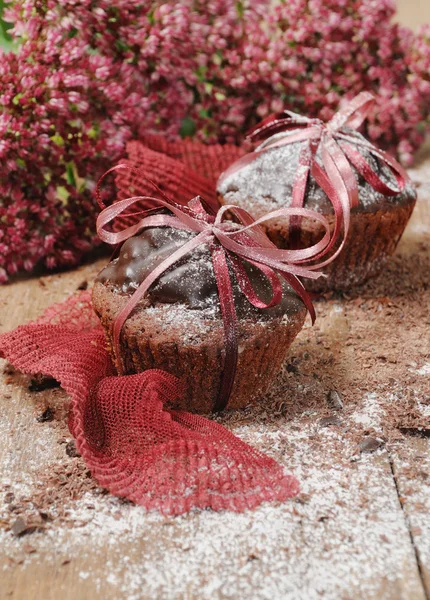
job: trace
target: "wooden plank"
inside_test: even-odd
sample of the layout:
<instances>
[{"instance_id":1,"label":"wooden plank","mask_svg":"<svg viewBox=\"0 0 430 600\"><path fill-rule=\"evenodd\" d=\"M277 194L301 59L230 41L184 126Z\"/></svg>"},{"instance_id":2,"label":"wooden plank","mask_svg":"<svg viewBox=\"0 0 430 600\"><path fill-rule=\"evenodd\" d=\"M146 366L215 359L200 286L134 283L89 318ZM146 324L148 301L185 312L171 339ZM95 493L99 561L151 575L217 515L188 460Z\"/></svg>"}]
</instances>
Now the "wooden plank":
<instances>
[{"instance_id":1,"label":"wooden plank","mask_svg":"<svg viewBox=\"0 0 430 600\"><path fill-rule=\"evenodd\" d=\"M73 501L74 488L47 505L51 518L42 530L16 539L6 527L0 530L0 597L28 600L116 599L185 598L189 599L260 598L355 600L362 597L372 600L425 600L403 511L399 503L386 451L358 456L355 435L360 416L355 409L342 416L342 427L318 426L319 406L287 418L279 401L253 410L230 415L225 421L239 436L275 457L296 473L304 488L299 499L280 505L267 505L243 514L199 512L171 520L115 499L86 482ZM0 522L11 524L14 504L29 506L25 518L35 515L30 502L53 485L50 475L56 468L64 478L81 465L80 459L67 456L60 441L69 440L61 407L66 398L59 389L30 394L21 375L6 375L0 389L2 420L0 442L1 481ZM52 302L63 299L97 268L87 267L74 272L46 278L42 287L37 279L21 282L0 289L4 331L37 314ZM35 419L45 404L54 406L57 417L52 423L38 423ZM322 317L321 329L330 335L331 311ZM309 349L309 328L300 343Z\"/></svg>"},{"instance_id":2,"label":"wooden plank","mask_svg":"<svg viewBox=\"0 0 430 600\"><path fill-rule=\"evenodd\" d=\"M419 435L410 438L407 443L396 446L391 453L394 473L401 502L406 515L409 529L416 553L422 577L428 598L430 598L430 517L429 513L430 501L430 439Z\"/></svg>"},{"instance_id":3,"label":"wooden plank","mask_svg":"<svg viewBox=\"0 0 430 600\"><path fill-rule=\"evenodd\" d=\"M1 538L3 558L1 586L5 597L32 600L70 599L171 598L312 598L355 599L362 596L371 599L424 599L403 513L400 507L386 455L368 456L356 462L350 460L354 449L345 437L326 428L316 431L312 423L305 426L299 419L287 424L282 418L276 427L238 424L236 430L245 438L282 460L297 473L303 483L303 493L299 499L279 506L268 505L242 515L202 512L175 519L166 519L109 497L89 492L75 502L65 499L70 515L57 526L55 516L46 531L15 539L6 531ZM17 459L7 462L9 480L19 502L21 492L31 497L38 478L55 462L62 465L66 460L57 446L57 430L34 425L34 414L29 393L22 393L14 406L20 406L21 414L14 418L14 436L8 439L6 452L12 449ZM25 544L30 544L36 551L26 555ZM339 458L340 446L347 451ZM25 482L33 483L27 492Z\"/></svg>"},{"instance_id":4,"label":"wooden plank","mask_svg":"<svg viewBox=\"0 0 430 600\"><path fill-rule=\"evenodd\" d=\"M425 393L419 398L416 436L412 428L402 444L395 445L390 454L397 487L415 549L421 574L428 598L430 598L430 516L429 512L430 500L430 439L425 437L430 430L430 338L427 330L422 361L417 364L411 363L411 373L422 385ZM416 167L411 170L411 176L418 187L419 202L407 231L406 246L413 241L427 243L430 239L430 146L428 142L421 152L421 156ZM430 303L428 296L423 298L423 306L427 307L427 321L430 311ZM416 385L411 388L413 394ZM420 433L419 426L423 429Z\"/></svg>"}]
</instances>

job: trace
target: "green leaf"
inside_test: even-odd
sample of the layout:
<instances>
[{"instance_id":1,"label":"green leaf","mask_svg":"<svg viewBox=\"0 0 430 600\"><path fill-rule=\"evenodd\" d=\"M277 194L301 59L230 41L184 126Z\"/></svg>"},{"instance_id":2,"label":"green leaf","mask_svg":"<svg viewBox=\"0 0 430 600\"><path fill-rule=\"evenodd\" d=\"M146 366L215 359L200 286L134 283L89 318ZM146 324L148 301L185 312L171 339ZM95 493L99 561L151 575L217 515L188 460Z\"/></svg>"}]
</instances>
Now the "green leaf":
<instances>
[{"instance_id":1,"label":"green leaf","mask_svg":"<svg viewBox=\"0 0 430 600\"><path fill-rule=\"evenodd\" d=\"M13 99L12 98L12 103L16 106L18 105L20 100L23 96L25 94L21 93L17 93L19 94L15 95Z\"/></svg>"},{"instance_id":2,"label":"green leaf","mask_svg":"<svg viewBox=\"0 0 430 600\"><path fill-rule=\"evenodd\" d=\"M68 191L65 187L61 186L58 186L56 189L59 200L64 204L66 204L68 199L70 195Z\"/></svg>"},{"instance_id":3,"label":"green leaf","mask_svg":"<svg viewBox=\"0 0 430 600\"><path fill-rule=\"evenodd\" d=\"M72 184L75 188L77 187L76 183L75 172L75 166L73 162L70 162L66 164L66 171L67 181L71 186Z\"/></svg>"},{"instance_id":4,"label":"green leaf","mask_svg":"<svg viewBox=\"0 0 430 600\"><path fill-rule=\"evenodd\" d=\"M129 46L123 41L119 39L118 38L115 42L115 45L118 50L122 52L125 52L129 50Z\"/></svg>"},{"instance_id":5,"label":"green leaf","mask_svg":"<svg viewBox=\"0 0 430 600\"><path fill-rule=\"evenodd\" d=\"M5 0L0 0L0 48L2 48L6 51L16 51L18 44L7 31L12 28L13 24L7 22L3 19L4 9L10 4L3 1Z\"/></svg>"},{"instance_id":6,"label":"green leaf","mask_svg":"<svg viewBox=\"0 0 430 600\"><path fill-rule=\"evenodd\" d=\"M193 119L189 117L185 117L182 122L180 128L180 134L181 138L190 137L191 137L195 134L196 130L196 125Z\"/></svg>"},{"instance_id":7,"label":"green leaf","mask_svg":"<svg viewBox=\"0 0 430 600\"><path fill-rule=\"evenodd\" d=\"M62 136L58 134L56 134L50 137L51 141L52 141L57 145L61 147L64 146L64 140Z\"/></svg>"}]
</instances>

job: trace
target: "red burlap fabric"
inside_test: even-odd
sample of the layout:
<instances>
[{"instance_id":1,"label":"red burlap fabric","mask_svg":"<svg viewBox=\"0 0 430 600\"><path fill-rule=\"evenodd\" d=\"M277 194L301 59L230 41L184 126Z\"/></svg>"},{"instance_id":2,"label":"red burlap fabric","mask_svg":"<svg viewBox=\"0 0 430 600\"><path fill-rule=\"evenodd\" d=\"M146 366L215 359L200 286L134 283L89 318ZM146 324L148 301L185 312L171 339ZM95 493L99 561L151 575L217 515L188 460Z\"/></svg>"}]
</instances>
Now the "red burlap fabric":
<instances>
[{"instance_id":1,"label":"red burlap fabric","mask_svg":"<svg viewBox=\"0 0 430 600\"><path fill-rule=\"evenodd\" d=\"M180 204L187 204L191 198L199 195L216 211L219 207L216 192L216 183L220 174L236 160L244 154L245 150L233 145L206 145L190 140L170 142L161 136L154 135L145 137L140 141L130 141L127 146L127 152L128 158L120 161L121 163L137 169L148 178L156 183L163 192ZM138 173L126 170L117 171L116 182L119 200L133 196L154 196L154 188ZM143 202L141 208L147 208Z\"/></svg>"},{"instance_id":2,"label":"red burlap fabric","mask_svg":"<svg viewBox=\"0 0 430 600\"><path fill-rule=\"evenodd\" d=\"M157 509L166 514L182 514L194 507L242 511L268 500L281 501L298 493L298 482L294 477L285 474L283 468L273 460L247 445L219 424L200 416L180 411L167 410L165 402L182 393L181 382L164 371L150 370L137 375L121 377L116 376L106 348L103 331L92 309L89 292L83 292L49 309L41 319L0 336L0 356L6 358L18 369L26 373L48 375L56 378L71 397L69 426L79 451L96 480L115 495L127 498L149 509Z\"/></svg>"}]
</instances>

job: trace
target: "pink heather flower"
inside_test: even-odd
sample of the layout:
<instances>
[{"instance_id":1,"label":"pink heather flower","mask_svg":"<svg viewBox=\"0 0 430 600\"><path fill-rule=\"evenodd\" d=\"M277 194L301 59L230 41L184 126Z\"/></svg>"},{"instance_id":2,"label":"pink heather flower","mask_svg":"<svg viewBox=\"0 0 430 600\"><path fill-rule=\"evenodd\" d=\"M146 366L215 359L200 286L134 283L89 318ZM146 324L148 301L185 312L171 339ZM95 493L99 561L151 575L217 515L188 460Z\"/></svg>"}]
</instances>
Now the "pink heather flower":
<instances>
[{"instance_id":1,"label":"pink heather flower","mask_svg":"<svg viewBox=\"0 0 430 600\"><path fill-rule=\"evenodd\" d=\"M395 151L408 163L422 141L428 122L430 95L430 26L416 35L392 22L394 6L392 0L292 0L276 4L268 0L233 0L183 1L83 0L17 0L5 10L6 19L13 24L12 34L22 42L17 54L0 54L0 195L0 282L21 269L31 269L42 260L48 268L76 264L97 241L94 229L96 211L94 189L98 177L122 155L128 139L157 131L173 139L182 134L184 119L199 138L207 143L219 142L242 143L245 131L265 115L286 108L329 120L340 102L364 89L375 92L378 100L365 131L376 144Z\"/></svg>"}]
</instances>

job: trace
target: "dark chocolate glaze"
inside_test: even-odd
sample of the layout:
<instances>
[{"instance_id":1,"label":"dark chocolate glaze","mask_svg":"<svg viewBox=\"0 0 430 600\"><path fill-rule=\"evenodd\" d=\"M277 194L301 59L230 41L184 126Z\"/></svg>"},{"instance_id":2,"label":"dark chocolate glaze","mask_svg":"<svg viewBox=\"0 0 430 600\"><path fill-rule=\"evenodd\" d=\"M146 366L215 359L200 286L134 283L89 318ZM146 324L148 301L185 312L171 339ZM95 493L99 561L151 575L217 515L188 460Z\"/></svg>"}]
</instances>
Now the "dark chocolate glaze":
<instances>
[{"instance_id":1,"label":"dark chocolate glaze","mask_svg":"<svg viewBox=\"0 0 430 600\"><path fill-rule=\"evenodd\" d=\"M196 234L167 227L145 228L141 233L127 240L121 248L119 256L105 267L97 277L97 281L109 286L118 293L131 295L154 269L158 265ZM206 244L195 249L168 269L149 289L146 298L153 305L179 303L198 310L213 308L213 316L220 317L218 292L210 250ZM303 303L288 284L283 283L283 299L279 305L269 309L258 309L251 305L240 289L233 273L230 269L235 304L238 315L244 317L253 315L268 316L279 316L289 312L294 313L303 308ZM271 296L271 289L265 276L256 267L244 262L249 277L260 298L267 302Z\"/></svg>"},{"instance_id":2,"label":"dark chocolate glaze","mask_svg":"<svg viewBox=\"0 0 430 600\"><path fill-rule=\"evenodd\" d=\"M257 218L270 211L283 206L290 206L301 151L307 142L299 142L271 149L269 144L284 138L287 133L278 133L264 142L260 147L267 147L267 151L258 157L251 163L218 184L218 192L223 198L224 203L235 204L247 208ZM386 210L415 201L416 191L409 180L403 191L393 196L386 196L378 192L351 166L356 178L359 192L359 205L353 208L351 212L376 212L380 210ZM334 210L329 199L310 173L307 185L304 206L325 214L332 214ZM393 174L386 164L360 145L355 146L380 178L386 183L395 188L397 183ZM361 142L366 139L359 133L346 127L341 130ZM319 147L316 154L316 159L322 166L321 148ZM259 205L262 198L264 204Z\"/></svg>"}]
</instances>

